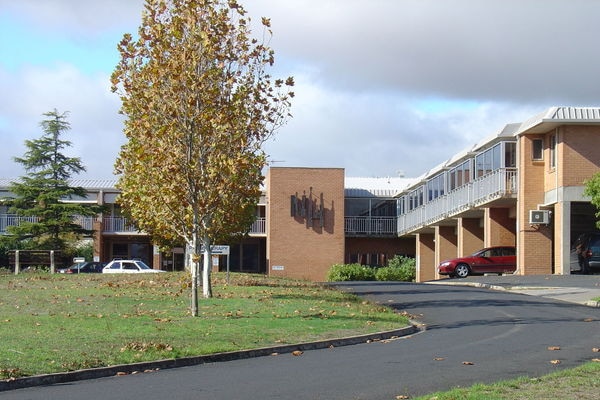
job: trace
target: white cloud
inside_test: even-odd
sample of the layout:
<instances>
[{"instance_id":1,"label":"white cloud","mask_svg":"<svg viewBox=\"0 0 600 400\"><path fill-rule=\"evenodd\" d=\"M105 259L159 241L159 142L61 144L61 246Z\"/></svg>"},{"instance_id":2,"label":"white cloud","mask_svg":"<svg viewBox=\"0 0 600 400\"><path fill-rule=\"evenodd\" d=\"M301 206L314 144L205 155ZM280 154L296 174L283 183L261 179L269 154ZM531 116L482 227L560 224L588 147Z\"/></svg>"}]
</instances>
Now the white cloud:
<instances>
[{"instance_id":1,"label":"white cloud","mask_svg":"<svg viewBox=\"0 0 600 400\"><path fill-rule=\"evenodd\" d=\"M296 76L296 97L291 111L294 117L266 147L276 165L344 167L351 176L391 176L401 171L415 177L502 128L505 124L521 121L553 105L598 105L596 90L600 85L600 55L594 48L594 38L600 36L600 2L585 0L443 0L249 0L244 3L256 22L260 16L271 17L274 34L271 44L276 52L275 76ZM45 65L18 58L36 52L35 43L22 43L23 50L9 56L11 68L0 65L0 84L9 96L0 97L0 135L11 156L22 154L22 140L39 136L41 114L52 109L69 110L72 130L67 136L88 169L89 177L109 177L123 138L118 97L110 92L108 79L114 61L107 62L122 34L138 30L143 0L43 0L0 0L2 11L34 34L60 37L60 43L45 43L51 53L59 54L71 40L73 52L92 46L84 55L73 54ZM0 176L14 176L12 161L0 162ZM0 52L4 40L24 40L0 34ZM91 69L89 63L97 63L103 68Z\"/></svg>"},{"instance_id":2,"label":"white cloud","mask_svg":"<svg viewBox=\"0 0 600 400\"><path fill-rule=\"evenodd\" d=\"M109 80L107 75L88 76L83 74L71 65L63 64L50 69L32 67L21 70L17 77L4 74L0 75L0 83L13 96L0 98L0 106L4 113L9 116L5 126L1 128L2 140L8 140L11 145L6 153L10 158L23 155L25 151L24 140L38 138L43 134L39 124L45 118L42 114L56 109L60 112L69 112L68 120L72 129L63 135L63 139L71 141L73 145L69 153L81 158L88 171L88 175L99 178L110 177L118 146L123 142L121 121L118 115L119 101L116 95L110 93ZM0 175L10 177L23 174L20 166L7 160L1 164Z\"/></svg>"}]
</instances>

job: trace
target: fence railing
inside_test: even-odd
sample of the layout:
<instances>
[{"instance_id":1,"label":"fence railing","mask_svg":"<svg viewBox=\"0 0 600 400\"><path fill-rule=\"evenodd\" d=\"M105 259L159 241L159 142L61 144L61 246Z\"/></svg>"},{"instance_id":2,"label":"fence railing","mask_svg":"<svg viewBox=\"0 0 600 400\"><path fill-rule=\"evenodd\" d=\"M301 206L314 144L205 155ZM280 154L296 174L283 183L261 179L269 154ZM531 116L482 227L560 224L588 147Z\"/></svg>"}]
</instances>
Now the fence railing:
<instances>
[{"instance_id":1,"label":"fence railing","mask_svg":"<svg viewBox=\"0 0 600 400\"><path fill-rule=\"evenodd\" d=\"M398 217L397 234L401 235L438 222L467 210L483 205L499 198L516 196L518 185L518 177L516 169L510 168L496 170L479 178L468 184L435 199Z\"/></svg>"},{"instance_id":2,"label":"fence railing","mask_svg":"<svg viewBox=\"0 0 600 400\"><path fill-rule=\"evenodd\" d=\"M131 221L124 217L118 217L102 216L102 233L141 233L135 225ZM14 214L0 214L0 234L7 234L9 226L18 226L24 222L30 222L35 223L39 221L39 217L28 217L18 216ZM98 221L100 217L93 217L75 216L73 221L87 230L93 230L94 222ZM266 234L266 218L260 216L252 225L249 234Z\"/></svg>"},{"instance_id":3,"label":"fence railing","mask_svg":"<svg viewBox=\"0 0 600 400\"><path fill-rule=\"evenodd\" d=\"M264 217L258 217L254 222L251 227L249 234L253 235L257 235L266 234L266 218Z\"/></svg>"},{"instance_id":4,"label":"fence railing","mask_svg":"<svg viewBox=\"0 0 600 400\"><path fill-rule=\"evenodd\" d=\"M375 216L369 217L364 217L356 216L354 217L345 217L345 234L349 236L395 236L397 233L397 217L379 217Z\"/></svg>"}]
</instances>

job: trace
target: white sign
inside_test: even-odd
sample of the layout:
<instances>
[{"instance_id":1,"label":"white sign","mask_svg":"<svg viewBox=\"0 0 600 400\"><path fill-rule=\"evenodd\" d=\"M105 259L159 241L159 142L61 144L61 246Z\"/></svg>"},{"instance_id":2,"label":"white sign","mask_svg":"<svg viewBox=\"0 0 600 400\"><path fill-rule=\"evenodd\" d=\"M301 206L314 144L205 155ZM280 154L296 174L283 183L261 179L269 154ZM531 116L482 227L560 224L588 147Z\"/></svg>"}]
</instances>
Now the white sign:
<instances>
[{"instance_id":1,"label":"white sign","mask_svg":"<svg viewBox=\"0 0 600 400\"><path fill-rule=\"evenodd\" d=\"M273 267L272 265L272 270L275 271L282 271L286 268L284 266L280 265L274 265Z\"/></svg>"},{"instance_id":2,"label":"white sign","mask_svg":"<svg viewBox=\"0 0 600 400\"><path fill-rule=\"evenodd\" d=\"M211 246L211 254L216 255L229 255L230 251L230 246L222 245L215 245ZM204 247L202 247L201 251L203 252L205 251Z\"/></svg>"}]
</instances>

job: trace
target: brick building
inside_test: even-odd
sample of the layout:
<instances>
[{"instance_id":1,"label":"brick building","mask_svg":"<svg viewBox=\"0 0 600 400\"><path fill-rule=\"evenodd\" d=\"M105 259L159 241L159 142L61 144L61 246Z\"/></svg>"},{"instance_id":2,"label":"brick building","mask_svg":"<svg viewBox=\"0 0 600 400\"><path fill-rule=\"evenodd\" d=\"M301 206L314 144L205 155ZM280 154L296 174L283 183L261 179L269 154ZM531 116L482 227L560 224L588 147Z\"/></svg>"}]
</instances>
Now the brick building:
<instances>
[{"instance_id":1,"label":"brick building","mask_svg":"<svg viewBox=\"0 0 600 400\"><path fill-rule=\"evenodd\" d=\"M227 243L231 250L225 261L221 255L220 268L228 264L231 271L266 273L277 276L322 280L332 264L356 262L369 265L385 265L390 257L398 254L415 257L417 261L417 281L439 278L435 267L443 260L469 254L482 247L514 244L517 248L517 274L570 274L571 243L578 234L595 229L595 209L583 195L584 181L600 170L600 108L553 107L522 123L511 124L464 151L450 156L448 160L416 178L348 178L342 168L270 168L267 173L263 195L257 206L257 218L247 237L236 243ZM142 258L160 269L174 270L183 268L183 250L177 249L161 254L144 233L139 231L122 216L117 199L116 181L74 181L73 185L86 187L88 193L86 200L108 205L107 214L81 222L95 229L94 241L95 257L103 262L115 258ZM0 205L0 233L19 220ZM10 180L0 180L0 192L5 191Z\"/></svg>"}]
</instances>

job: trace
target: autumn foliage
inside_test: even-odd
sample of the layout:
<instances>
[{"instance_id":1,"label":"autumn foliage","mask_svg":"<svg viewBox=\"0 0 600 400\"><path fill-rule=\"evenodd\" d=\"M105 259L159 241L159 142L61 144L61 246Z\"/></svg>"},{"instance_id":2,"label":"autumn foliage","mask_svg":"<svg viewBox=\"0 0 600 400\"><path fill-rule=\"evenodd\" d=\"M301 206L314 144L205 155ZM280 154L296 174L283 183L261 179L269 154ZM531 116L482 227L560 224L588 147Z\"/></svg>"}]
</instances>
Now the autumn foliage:
<instances>
[{"instance_id":1,"label":"autumn foliage","mask_svg":"<svg viewBox=\"0 0 600 400\"><path fill-rule=\"evenodd\" d=\"M274 53L266 41L270 36L270 20L262 18L263 40L253 37L250 28L251 21L243 7L236 0L147 0L137 38L126 33L118 47L122 57L112 76L113 91L118 92L122 101L122 113L126 116L124 132L128 141L122 148L116 164L116 171L120 174L119 187L122 192L119 201L141 229L151 234L157 242L168 244L184 242L194 255L192 260L199 260L202 244L207 248L221 238L248 230L254 217L254 208L259 198L266 156L261 146L288 119L293 79L273 79L266 70L274 64ZM210 283L205 275L205 296L210 298Z\"/></svg>"}]
</instances>

